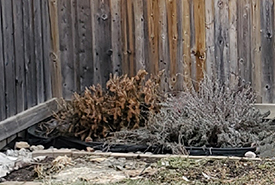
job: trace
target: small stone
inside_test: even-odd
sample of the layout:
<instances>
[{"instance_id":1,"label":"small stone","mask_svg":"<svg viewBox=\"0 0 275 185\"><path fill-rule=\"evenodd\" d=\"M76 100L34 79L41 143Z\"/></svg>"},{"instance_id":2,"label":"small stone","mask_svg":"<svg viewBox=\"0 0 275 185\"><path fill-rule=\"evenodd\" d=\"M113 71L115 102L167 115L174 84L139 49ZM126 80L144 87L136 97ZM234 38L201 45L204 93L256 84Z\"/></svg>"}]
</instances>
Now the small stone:
<instances>
[{"instance_id":1,"label":"small stone","mask_svg":"<svg viewBox=\"0 0 275 185\"><path fill-rule=\"evenodd\" d=\"M42 145L36 145L38 146L32 145L30 148L31 151L35 151L44 150L44 146Z\"/></svg>"},{"instance_id":2,"label":"small stone","mask_svg":"<svg viewBox=\"0 0 275 185\"><path fill-rule=\"evenodd\" d=\"M20 141L22 142L16 142L15 145L15 149L19 149L26 148L24 149L29 148L30 148L30 145L26 142Z\"/></svg>"},{"instance_id":3,"label":"small stone","mask_svg":"<svg viewBox=\"0 0 275 185\"><path fill-rule=\"evenodd\" d=\"M247 152L246 152L244 156L248 158L256 158L256 154L253 152L249 151Z\"/></svg>"},{"instance_id":4,"label":"small stone","mask_svg":"<svg viewBox=\"0 0 275 185\"><path fill-rule=\"evenodd\" d=\"M86 147L86 150L89 152L94 152L95 151L94 148L90 147Z\"/></svg>"}]
</instances>

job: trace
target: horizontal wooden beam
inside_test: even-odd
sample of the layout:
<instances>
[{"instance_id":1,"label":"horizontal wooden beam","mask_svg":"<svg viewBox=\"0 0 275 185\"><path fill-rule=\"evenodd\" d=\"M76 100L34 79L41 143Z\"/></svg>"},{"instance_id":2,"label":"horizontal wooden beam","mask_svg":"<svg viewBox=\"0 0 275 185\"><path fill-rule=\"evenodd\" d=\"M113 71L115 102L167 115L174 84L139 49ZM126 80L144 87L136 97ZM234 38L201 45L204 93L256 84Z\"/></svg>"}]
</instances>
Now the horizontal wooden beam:
<instances>
[{"instance_id":1,"label":"horizontal wooden beam","mask_svg":"<svg viewBox=\"0 0 275 185\"><path fill-rule=\"evenodd\" d=\"M255 107L260 110L261 113L264 113L270 111L270 115L266 118L269 119L274 119L275 117L275 104L269 103L258 103L254 104Z\"/></svg>"},{"instance_id":2,"label":"horizontal wooden beam","mask_svg":"<svg viewBox=\"0 0 275 185\"><path fill-rule=\"evenodd\" d=\"M9 118L0 122L0 141L4 140L15 134L16 134L41 121L53 115L53 113L59 111L61 108L60 103L60 99L56 98L54 98L46 102L40 104L29 109Z\"/></svg>"}]
</instances>

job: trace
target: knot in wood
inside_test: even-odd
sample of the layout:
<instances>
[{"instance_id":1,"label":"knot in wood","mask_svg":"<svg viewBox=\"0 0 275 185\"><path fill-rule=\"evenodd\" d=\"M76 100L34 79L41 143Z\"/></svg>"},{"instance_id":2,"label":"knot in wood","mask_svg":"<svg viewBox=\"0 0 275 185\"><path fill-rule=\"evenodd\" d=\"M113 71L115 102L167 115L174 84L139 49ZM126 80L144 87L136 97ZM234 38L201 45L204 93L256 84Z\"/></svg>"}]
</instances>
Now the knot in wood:
<instances>
[{"instance_id":1,"label":"knot in wood","mask_svg":"<svg viewBox=\"0 0 275 185\"><path fill-rule=\"evenodd\" d=\"M50 59L54 62L56 62L58 57L57 56L54 52L51 52L50 55Z\"/></svg>"},{"instance_id":2,"label":"knot in wood","mask_svg":"<svg viewBox=\"0 0 275 185\"><path fill-rule=\"evenodd\" d=\"M109 19L108 18L107 14L102 14L101 17L101 19L105 21L105 20Z\"/></svg>"},{"instance_id":3,"label":"knot in wood","mask_svg":"<svg viewBox=\"0 0 275 185\"><path fill-rule=\"evenodd\" d=\"M225 3L221 0L219 0L217 4L219 8L223 8L224 4Z\"/></svg>"}]
</instances>

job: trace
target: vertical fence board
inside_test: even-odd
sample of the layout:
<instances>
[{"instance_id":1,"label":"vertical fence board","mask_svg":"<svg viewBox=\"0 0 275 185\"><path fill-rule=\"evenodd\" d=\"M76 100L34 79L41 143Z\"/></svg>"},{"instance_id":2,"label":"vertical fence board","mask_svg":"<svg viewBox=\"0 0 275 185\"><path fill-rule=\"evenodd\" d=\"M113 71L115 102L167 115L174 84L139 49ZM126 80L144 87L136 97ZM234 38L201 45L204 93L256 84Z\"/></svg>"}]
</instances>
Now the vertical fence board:
<instances>
[{"instance_id":1,"label":"vertical fence board","mask_svg":"<svg viewBox=\"0 0 275 185\"><path fill-rule=\"evenodd\" d=\"M7 117L11 116L15 114L16 114L16 97L15 90L16 92L15 85L15 70L14 72L15 66L14 48L13 27L12 2L10 1L2 0L2 5L4 8L2 9L2 13L3 37L4 49L3 47L4 56L5 72L6 94L5 92L6 97L6 101Z\"/></svg>"},{"instance_id":2,"label":"vertical fence board","mask_svg":"<svg viewBox=\"0 0 275 185\"><path fill-rule=\"evenodd\" d=\"M228 80L229 74L229 68L228 64L229 58L229 51L228 44L229 42L228 31L227 31L229 26L228 21L228 0L215 0L215 48L216 62L217 76L220 81L224 82Z\"/></svg>"},{"instance_id":3,"label":"vertical fence board","mask_svg":"<svg viewBox=\"0 0 275 185\"><path fill-rule=\"evenodd\" d=\"M3 41L3 32L2 15L2 10L4 7L3 8L2 3L0 0L0 95L1 93L0 100L0 120L2 120L6 118L6 109L5 104L6 106L5 93L5 76L4 59L4 53L2 52L4 48Z\"/></svg>"},{"instance_id":4,"label":"vertical fence board","mask_svg":"<svg viewBox=\"0 0 275 185\"><path fill-rule=\"evenodd\" d=\"M250 41L251 35L250 29L251 25L251 11L250 0L244 0L242 1L238 1L238 40L240 41L238 44L238 51L240 75L245 81L249 82L251 79L251 45Z\"/></svg>"},{"instance_id":5,"label":"vertical fence board","mask_svg":"<svg viewBox=\"0 0 275 185\"><path fill-rule=\"evenodd\" d=\"M158 33L159 34L158 30L159 21L158 23L159 17L159 12L158 1L156 0L148 0L147 3L147 9L148 25L149 45L149 63L151 64L149 67L149 72L153 74L156 74L158 70L159 53L158 49L159 39Z\"/></svg>"},{"instance_id":6,"label":"vertical fence board","mask_svg":"<svg viewBox=\"0 0 275 185\"><path fill-rule=\"evenodd\" d=\"M177 66L177 41L178 37L177 28L177 4L176 0L172 1L168 0L166 0L167 4L167 11L168 29L169 46L170 64L170 81L169 86L170 84L170 90L174 90L176 86L176 82L177 76L176 78Z\"/></svg>"},{"instance_id":7,"label":"vertical fence board","mask_svg":"<svg viewBox=\"0 0 275 185\"><path fill-rule=\"evenodd\" d=\"M128 61L129 57L128 54L127 37L128 33L127 32L127 0L121 0L121 4L120 8L121 8L122 30L122 53L123 51L122 60L122 74L128 74L129 72L129 65Z\"/></svg>"},{"instance_id":8,"label":"vertical fence board","mask_svg":"<svg viewBox=\"0 0 275 185\"><path fill-rule=\"evenodd\" d=\"M145 65L144 46L144 27L143 4L143 0L134 0L133 3L135 17L134 15L134 21L135 27L134 31L135 55L135 64L136 72L141 69L145 69ZM155 61L156 63L158 62L156 61Z\"/></svg>"},{"instance_id":9,"label":"vertical fence board","mask_svg":"<svg viewBox=\"0 0 275 185\"><path fill-rule=\"evenodd\" d=\"M251 39L251 49L252 69L252 85L257 94L257 102L261 102L261 96L262 92L261 83L262 76L261 47L261 31L260 33L261 27L261 22L260 16L261 18L260 10L261 12L260 5L260 1L262 0L252 0L252 25L251 30L252 28Z\"/></svg>"},{"instance_id":10,"label":"vertical fence board","mask_svg":"<svg viewBox=\"0 0 275 185\"><path fill-rule=\"evenodd\" d=\"M182 18L183 13L182 0L176 0L177 6L177 33L178 37L177 38L177 55L176 66L177 64L176 73L176 82L175 91L179 91L183 90L183 83L184 79L183 76L184 72L183 53L183 41L182 43L183 37L183 31L182 33L183 25L183 16Z\"/></svg>"},{"instance_id":11,"label":"vertical fence board","mask_svg":"<svg viewBox=\"0 0 275 185\"><path fill-rule=\"evenodd\" d=\"M110 3L111 3L110 6L112 7L111 12L111 20L112 18L111 24L112 36L111 34L112 44L112 73L117 75L121 75L122 73L121 63L122 57L122 33L121 31L122 27L121 20L122 22L121 13L121 0L111 0Z\"/></svg>"},{"instance_id":12,"label":"vertical fence board","mask_svg":"<svg viewBox=\"0 0 275 185\"><path fill-rule=\"evenodd\" d=\"M36 79L37 101L37 103L41 103L45 101L44 92L44 77L43 58L43 53L42 48L43 50L42 43L43 45L42 35L42 31L41 12L41 1L36 1L34 0L33 3L33 12L34 32L34 51L35 63L36 71L35 69Z\"/></svg>"},{"instance_id":13,"label":"vertical fence board","mask_svg":"<svg viewBox=\"0 0 275 185\"><path fill-rule=\"evenodd\" d=\"M32 71L33 73L32 67L34 59L33 56L34 51L33 40L33 30L32 17L31 15L32 11L31 9L32 5L30 1L22 1L23 5L23 29L24 47L25 72L25 76L26 82L25 87L26 85L25 106L27 108L29 108L36 104L36 92L33 85L34 84L33 80L33 76Z\"/></svg>"},{"instance_id":14,"label":"vertical fence board","mask_svg":"<svg viewBox=\"0 0 275 185\"><path fill-rule=\"evenodd\" d=\"M62 68L62 73L63 97L67 99L71 98L72 94L75 90L75 85L74 70L75 72L74 58L73 37L74 39L73 32L73 25L72 16L71 16L73 11L72 2L67 0L59 0L59 10L58 8L59 14L59 26L60 33L59 31L60 43L60 57Z\"/></svg>"},{"instance_id":15,"label":"vertical fence board","mask_svg":"<svg viewBox=\"0 0 275 185\"><path fill-rule=\"evenodd\" d=\"M76 41L78 48L78 54L79 56L76 62L79 66L80 84L80 91L84 91L86 86L91 86L94 82L94 75L93 77L94 69L93 52L92 37L93 33L91 32L92 28L91 15L91 10L90 12L91 7L90 0L86 0L78 1L76 0L77 6L77 19L76 23L78 26L78 33L76 38L75 39L75 43Z\"/></svg>"},{"instance_id":16,"label":"vertical fence board","mask_svg":"<svg viewBox=\"0 0 275 185\"><path fill-rule=\"evenodd\" d=\"M202 15L200 14L205 15L205 0L195 0L194 3L194 10L195 30L195 37L196 47L194 53L195 51L196 61L196 82L198 82L199 83L203 78L205 70L205 57L206 53L205 44L205 16L199 16Z\"/></svg>"},{"instance_id":17,"label":"vertical fence board","mask_svg":"<svg viewBox=\"0 0 275 185\"><path fill-rule=\"evenodd\" d=\"M109 79L109 75L112 71L111 67L112 67L111 57L112 53L111 46L112 48L111 41L111 20L110 5L110 1L108 0L104 1L98 0L93 0L91 5L92 9L92 19L93 23L92 27L93 39L93 43L94 49L93 47L94 63L94 83L96 84L98 83L102 85L105 85L106 81Z\"/></svg>"},{"instance_id":18,"label":"vertical fence board","mask_svg":"<svg viewBox=\"0 0 275 185\"><path fill-rule=\"evenodd\" d=\"M215 14L214 7L214 0L205 0L205 14L206 28L205 32L206 36L206 62L205 60L206 66L206 72L209 77L212 77L215 73L216 75L215 66L215 40L214 33L215 35L214 18L215 20L214 15Z\"/></svg>"},{"instance_id":19,"label":"vertical fence board","mask_svg":"<svg viewBox=\"0 0 275 185\"><path fill-rule=\"evenodd\" d=\"M83 1L71 0L71 5L72 11L71 15L72 25L72 40L73 60L74 72L73 76L74 84L74 92L79 93L81 93L80 71L79 50L80 46L79 39L80 38L78 34L79 29L78 14L78 2L86 2L88 7L87 11L86 9L86 14L90 15L91 12L90 9L90 2L89 0ZM91 30L91 16L90 16L87 25L90 25L90 27L87 29ZM88 43L90 44L88 48L92 48L91 47L92 44L91 39L87 39ZM93 70L93 66L92 65L89 69L90 76L93 76L91 70L92 68ZM92 79L89 79L90 83L89 84L90 86L93 82ZM93 53L91 51L93 50L89 49L89 54ZM92 57L90 57L89 60L92 61ZM91 35L90 33L87 35Z\"/></svg>"},{"instance_id":20,"label":"vertical fence board","mask_svg":"<svg viewBox=\"0 0 275 185\"><path fill-rule=\"evenodd\" d=\"M261 3L261 27L262 33L261 31L262 49L262 66L263 70L262 87L263 92L262 96L262 101L265 102L274 102L274 88L274 55L274 4L272 0L262 0Z\"/></svg>"},{"instance_id":21,"label":"vertical fence board","mask_svg":"<svg viewBox=\"0 0 275 185\"><path fill-rule=\"evenodd\" d=\"M235 83L237 79L236 79L238 72L238 54L237 30L237 0L230 0L228 1L229 5L228 13L229 15L229 31L228 29L229 35L229 77L230 82Z\"/></svg>"},{"instance_id":22,"label":"vertical fence board","mask_svg":"<svg viewBox=\"0 0 275 185\"><path fill-rule=\"evenodd\" d=\"M191 50L190 46L191 42L191 33L190 16L191 18L190 11L190 1L188 0L183 0L182 5L182 14L183 18L182 19L182 35L183 49L183 53L184 71L184 81L185 85L188 89L191 87L192 83L191 78L192 80L191 71Z\"/></svg>"},{"instance_id":23,"label":"vertical fence board","mask_svg":"<svg viewBox=\"0 0 275 185\"><path fill-rule=\"evenodd\" d=\"M134 40L134 16L133 5L133 1L136 1L134 0L127 0L127 38L128 36L127 43L127 48L128 48L127 52L129 55L129 74L130 76L134 76L135 74L135 66L134 62L135 54L135 50L134 45L135 47Z\"/></svg>"},{"instance_id":24,"label":"vertical fence board","mask_svg":"<svg viewBox=\"0 0 275 185\"><path fill-rule=\"evenodd\" d=\"M15 57L15 67L16 97L17 113L22 112L25 108L24 102L25 94L25 85L24 64L24 52L23 47L24 41L22 36L23 30L23 12L22 1L19 1L13 0L13 6L14 36L14 43L15 49L14 53Z\"/></svg>"},{"instance_id":25,"label":"vertical fence board","mask_svg":"<svg viewBox=\"0 0 275 185\"><path fill-rule=\"evenodd\" d=\"M159 70L165 70L163 76L161 83L161 88L162 92L167 92L168 90L169 84L168 79L170 78L169 75L169 53L168 34L167 17L166 4L166 0L159 0L159 44Z\"/></svg>"},{"instance_id":26,"label":"vertical fence board","mask_svg":"<svg viewBox=\"0 0 275 185\"><path fill-rule=\"evenodd\" d=\"M51 34L51 49L52 47L50 66L51 64L52 76L51 78L53 95L55 97L62 97L62 81L61 68L60 55L59 46L60 48L59 39L59 34L58 11L58 0L49 0L49 7Z\"/></svg>"},{"instance_id":27,"label":"vertical fence board","mask_svg":"<svg viewBox=\"0 0 275 185\"><path fill-rule=\"evenodd\" d=\"M44 77L44 92L45 100L48 100L53 97L52 96L51 78L50 59L51 46L50 43L50 30L49 13L48 0L41 0L41 17L43 42L43 57Z\"/></svg>"}]
</instances>

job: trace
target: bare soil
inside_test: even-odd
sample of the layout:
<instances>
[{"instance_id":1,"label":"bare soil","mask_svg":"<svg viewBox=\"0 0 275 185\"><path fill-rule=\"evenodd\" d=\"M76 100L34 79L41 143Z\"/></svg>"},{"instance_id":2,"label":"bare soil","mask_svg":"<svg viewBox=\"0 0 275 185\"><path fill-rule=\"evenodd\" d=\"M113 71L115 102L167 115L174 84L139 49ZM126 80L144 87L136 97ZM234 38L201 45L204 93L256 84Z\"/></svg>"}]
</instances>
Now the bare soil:
<instances>
[{"instance_id":1,"label":"bare soil","mask_svg":"<svg viewBox=\"0 0 275 185\"><path fill-rule=\"evenodd\" d=\"M51 160L47 159L40 164L32 164L9 174L5 179L11 181L26 181L39 180L49 184L57 185L66 184L78 185L79 184L164 184L247 184L271 184L275 183L275 176L274 172L275 168L275 161L271 160L263 160L257 161L253 160L247 161L248 160L208 159L204 158L200 159L196 159L168 158L159 160L159 161L147 159L131 159L107 157L89 156L85 156L72 159L71 164L58 168L53 168L52 166ZM38 165L43 166L44 171L40 175L40 179L34 168Z\"/></svg>"}]
</instances>

